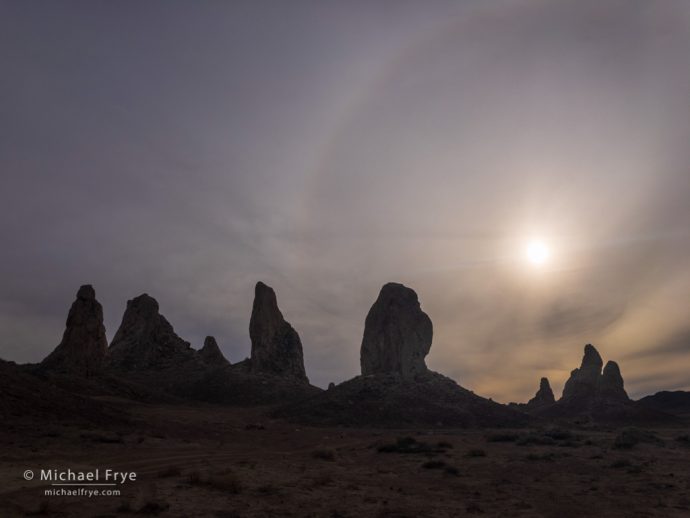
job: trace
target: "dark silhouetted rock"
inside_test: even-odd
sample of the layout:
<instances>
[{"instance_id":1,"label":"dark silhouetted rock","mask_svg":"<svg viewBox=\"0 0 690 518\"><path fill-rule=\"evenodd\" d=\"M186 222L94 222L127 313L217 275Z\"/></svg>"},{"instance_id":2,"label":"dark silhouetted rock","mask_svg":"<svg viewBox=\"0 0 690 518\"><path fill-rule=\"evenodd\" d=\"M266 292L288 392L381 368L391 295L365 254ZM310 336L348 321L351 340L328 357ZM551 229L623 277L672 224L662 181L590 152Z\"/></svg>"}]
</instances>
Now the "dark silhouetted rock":
<instances>
[{"instance_id":1,"label":"dark silhouetted rock","mask_svg":"<svg viewBox=\"0 0 690 518\"><path fill-rule=\"evenodd\" d=\"M156 300L147 294L143 294L127 302L127 307L120 326L109 348L111 366L117 369L132 371L152 369L164 369L190 363L200 363L195 351L191 349L190 344L179 337L174 331L173 327L159 312L159 306Z\"/></svg>"},{"instance_id":2,"label":"dark silhouetted rock","mask_svg":"<svg viewBox=\"0 0 690 518\"><path fill-rule=\"evenodd\" d=\"M103 320L103 312L101 304L95 299L95 291L91 285L82 285L78 291L77 298L70 308L62 340L56 348L41 364L41 369L59 371L68 371L86 376L90 376L102 370L108 349Z\"/></svg>"},{"instance_id":3,"label":"dark silhouetted rock","mask_svg":"<svg viewBox=\"0 0 690 518\"><path fill-rule=\"evenodd\" d=\"M251 372L269 374L294 378L308 382L304 366L302 345L298 334L289 323L285 321L278 307L274 290L261 282L257 282L255 289L255 295L249 329L251 341Z\"/></svg>"},{"instance_id":4,"label":"dark silhouetted rock","mask_svg":"<svg viewBox=\"0 0 690 518\"><path fill-rule=\"evenodd\" d=\"M208 335L205 339L203 347L199 351L199 356L206 365L213 366L218 366L229 365L230 362L226 359L220 350L214 337Z\"/></svg>"},{"instance_id":5,"label":"dark silhouetted rock","mask_svg":"<svg viewBox=\"0 0 690 518\"><path fill-rule=\"evenodd\" d=\"M329 384L329 389L304 400L282 406L276 410L274 415L307 424L388 427L466 427L489 426L522 426L532 421L529 415L478 396L443 375L428 370L424 362L432 341L432 322L421 309L416 292L400 284L385 284L367 317L361 351L362 375L337 385Z\"/></svg>"},{"instance_id":6,"label":"dark silhouetted rock","mask_svg":"<svg viewBox=\"0 0 690 518\"><path fill-rule=\"evenodd\" d=\"M419 300L414 290L397 283L388 283L382 287L378 297L367 315L360 354L361 371L362 375L385 374L397 374L408 380L427 372L425 358L431 347L433 332L432 322L426 313L421 310Z\"/></svg>"},{"instance_id":7,"label":"dark silhouetted rock","mask_svg":"<svg viewBox=\"0 0 690 518\"><path fill-rule=\"evenodd\" d=\"M540 385L539 389L533 398L528 401L527 406L534 408L552 404L555 402L555 398L547 378L542 377L540 381Z\"/></svg>"},{"instance_id":8,"label":"dark silhouetted rock","mask_svg":"<svg viewBox=\"0 0 690 518\"><path fill-rule=\"evenodd\" d=\"M412 380L403 379L397 374L379 374L356 377L304 400L282 406L273 415L296 422L319 426L350 426L391 428L442 427L461 428L482 427L523 426L529 424L532 418L524 413L478 396L443 375L428 370Z\"/></svg>"},{"instance_id":9,"label":"dark silhouetted rock","mask_svg":"<svg viewBox=\"0 0 690 518\"><path fill-rule=\"evenodd\" d=\"M528 411L542 417L570 418L580 422L604 422L614 424L649 424L672 423L676 421L673 416L644 407L629 399L624 389L624 383L618 365L610 360L602 373L602 358L592 345L588 344L585 348L585 353L580 368L574 370L565 385L562 397L556 403Z\"/></svg>"},{"instance_id":10,"label":"dark silhouetted rock","mask_svg":"<svg viewBox=\"0 0 690 518\"><path fill-rule=\"evenodd\" d=\"M690 420L690 392L684 391L661 391L653 395L647 396L639 400L638 403L646 408L664 412Z\"/></svg>"},{"instance_id":11,"label":"dark silhouetted rock","mask_svg":"<svg viewBox=\"0 0 690 518\"><path fill-rule=\"evenodd\" d=\"M563 392L563 399L580 398L591 398L596 394L602 367L603 361L597 350L590 343L585 346L584 354L580 368L572 371L570 377L566 382Z\"/></svg>"},{"instance_id":12,"label":"dark silhouetted rock","mask_svg":"<svg viewBox=\"0 0 690 518\"><path fill-rule=\"evenodd\" d=\"M625 401L629 399L624 387L624 383L618 364L613 361L608 361L603 370L603 372L599 382L599 396L606 399L617 399Z\"/></svg>"}]
</instances>

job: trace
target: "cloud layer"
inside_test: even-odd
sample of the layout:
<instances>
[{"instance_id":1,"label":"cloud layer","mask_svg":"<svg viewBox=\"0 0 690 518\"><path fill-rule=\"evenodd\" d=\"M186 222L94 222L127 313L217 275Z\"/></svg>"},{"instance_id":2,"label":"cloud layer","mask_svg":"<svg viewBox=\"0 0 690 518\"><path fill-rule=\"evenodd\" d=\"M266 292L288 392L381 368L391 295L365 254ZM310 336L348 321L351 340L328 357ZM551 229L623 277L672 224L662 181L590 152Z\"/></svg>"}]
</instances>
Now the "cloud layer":
<instances>
[{"instance_id":1,"label":"cloud layer","mask_svg":"<svg viewBox=\"0 0 690 518\"><path fill-rule=\"evenodd\" d=\"M536 1L476 2L232 2L4 3L0 24L0 195L3 289L0 295L0 357L17 361L40 361L59 341L69 305L79 284L92 282L105 309L108 337L114 336L127 300L145 291L153 295L180 335L199 347L207 333L215 335L227 356L234 362L249 354L248 324L254 283L260 279L276 289L283 313L302 335L309 378L321 386L357 375L364 318L382 283L398 280L414 288L434 323L435 336L428 364L476 392L503 401L528 399L546 374L557 394L588 341L596 344L605 359L618 359L630 394L637 396L663 389L690 388L687 298L690 288L690 102L690 9L685 1L654 3L621 1L549 2ZM525 242L537 235L552 246L553 259L544 269L531 269L522 258Z\"/></svg>"}]
</instances>

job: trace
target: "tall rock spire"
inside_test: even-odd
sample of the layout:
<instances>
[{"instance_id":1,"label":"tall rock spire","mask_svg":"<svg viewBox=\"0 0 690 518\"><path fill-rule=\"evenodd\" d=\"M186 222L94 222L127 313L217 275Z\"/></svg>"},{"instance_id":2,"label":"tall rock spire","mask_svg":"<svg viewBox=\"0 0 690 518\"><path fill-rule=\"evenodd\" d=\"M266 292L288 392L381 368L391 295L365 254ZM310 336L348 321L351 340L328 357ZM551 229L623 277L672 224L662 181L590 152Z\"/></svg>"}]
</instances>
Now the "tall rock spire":
<instances>
[{"instance_id":1,"label":"tall rock spire","mask_svg":"<svg viewBox=\"0 0 690 518\"><path fill-rule=\"evenodd\" d=\"M540 407L542 406L551 404L555 402L554 394L550 386L549 380L545 377L542 377L540 381L540 385L539 389L535 395L532 399L528 401L527 405L532 408Z\"/></svg>"},{"instance_id":2,"label":"tall rock spire","mask_svg":"<svg viewBox=\"0 0 690 518\"><path fill-rule=\"evenodd\" d=\"M46 369L68 371L87 376L97 373L103 366L107 352L107 342L103 320L103 312L101 304L95 299L95 291L91 285L84 285L79 288L76 299L70 308L62 340L52 353L42 361L41 366Z\"/></svg>"},{"instance_id":3,"label":"tall rock spire","mask_svg":"<svg viewBox=\"0 0 690 518\"><path fill-rule=\"evenodd\" d=\"M388 283L383 286L376 301L372 306L366 318L360 354L361 371L363 375L386 373L398 374L405 379L412 379L417 374L428 372L424 359L430 350L433 334L433 327L430 318L421 309L417 295L414 290L397 283Z\"/></svg>"},{"instance_id":4,"label":"tall rock spire","mask_svg":"<svg viewBox=\"0 0 690 518\"><path fill-rule=\"evenodd\" d=\"M302 345L298 334L290 324L286 322L277 305L277 300L274 290L262 282L257 282L255 289L255 294L249 328L251 343L251 358L250 362L252 372L290 377L308 382L304 366Z\"/></svg>"}]
</instances>

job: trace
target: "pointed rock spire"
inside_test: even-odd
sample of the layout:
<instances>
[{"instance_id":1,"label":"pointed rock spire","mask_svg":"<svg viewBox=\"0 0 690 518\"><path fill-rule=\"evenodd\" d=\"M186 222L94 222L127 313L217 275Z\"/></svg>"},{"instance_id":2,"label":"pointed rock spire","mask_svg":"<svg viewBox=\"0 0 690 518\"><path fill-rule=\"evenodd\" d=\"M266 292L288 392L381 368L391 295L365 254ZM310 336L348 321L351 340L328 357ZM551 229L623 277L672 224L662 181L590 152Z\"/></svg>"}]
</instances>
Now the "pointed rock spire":
<instances>
[{"instance_id":1,"label":"pointed rock spire","mask_svg":"<svg viewBox=\"0 0 690 518\"><path fill-rule=\"evenodd\" d=\"M88 376L97 372L102 368L107 352L107 342L103 320L103 312L101 304L95 299L95 291L91 285L84 285L79 288L76 299L70 308L62 340L53 352L43 360L41 366L48 369L69 371Z\"/></svg>"},{"instance_id":2,"label":"pointed rock spire","mask_svg":"<svg viewBox=\"0 0 690 518\"><path fill-rule=\"evenodd\" d=\"M367 315L360 354L360 359L362 375L385 373L392 373L400 375L404 378L411 379L417 374L427 372L425 358L431 347L433 332L432 322L426 313L422 312L416 292L402 284L388 283L382 287L378 297Z\"/></svg>"},{"instance_id":3,"label":"pointed rock spire","mask_svg":"<svg viewBox=\"0 0 690 518\"><path fill-rule=\"evenodd\" d=\"M584 355L579 369L574 369L566 383L563 390L563 398L582 397L589 397L595 393L601 372L603 361L595 347L591 344L587 344L584 349Z\"/></svg>"},{"instance_id":4,"label":"pointed rock spire","mask_svg":"<svg viewBox=\"0 0 690 518\"><path fill-rule=\"evenodd\" d=\"M277 305L277 300L274 290L262 282L257 282L255 289L255 294L249 328L251 343L251 370L256 373L264 373L294 378L308 382L304 366L302 345L298 334L284 318Z\"/></svg>"},{"instance_id":5,"label":"pointed rock spire","mask_svg":"<svg viewBox=\"0 0 690 518\"><path fill-rule=\"evenodd\" d=\"M199 351L199 355L204 363L210 366L218 366L229 365L230 363L224 356L220 350L214 337L208 335L205 339L203 347Z\"/></svg>"},{"instance_id":6,"label":"pointed rock spire","mask_svg":"<svg viewBox=\"0 0 690 518\"><path fill-rule=\"evenodd\" d=\"M110 358L110 363L113 367L128 370L155 369L164 368L195 359L195 352L191 349L190 344L179 337L165 317L159 313L159 306L156 300L147 294L143 294L127 302L127 307L120 326L109 348Z\"/></svg>"},{"instance_id":7,"label":"pointed rock spire","mask_svg":"<svg viewBox=\"0 0 690 518\"><path fill-rule=\"evenodd\" d=\"M608 361L604 368L599 387L601 396L610 399L614 399L629 400L628 396L624 388L624 383L618 364L613 361Z\"/></svg>"},{"instance_id":8,"label":"pointed rock spire","mask_svg":"<svg viewBox=\"0 0 690 518\"><path fill-rule=\"evenodd\" d=\"M527 405L531 407L540 407L546 405L551 404L555 402L554 394L550 386L549 380L545 377L542 377L540 381L540 385L539 389L533 398L528 401Z\"/></svg>"}]
</instances>

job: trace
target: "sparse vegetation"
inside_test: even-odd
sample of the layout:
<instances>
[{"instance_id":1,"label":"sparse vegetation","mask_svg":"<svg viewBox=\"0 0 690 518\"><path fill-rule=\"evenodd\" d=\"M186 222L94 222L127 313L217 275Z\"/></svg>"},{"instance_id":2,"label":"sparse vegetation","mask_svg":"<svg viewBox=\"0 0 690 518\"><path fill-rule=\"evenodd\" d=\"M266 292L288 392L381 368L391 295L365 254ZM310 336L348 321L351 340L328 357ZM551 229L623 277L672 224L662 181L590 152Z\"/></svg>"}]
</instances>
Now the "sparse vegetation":
<instances>
[{"instance_id":1,"label":"sparse vegetation","mask_svg":"<svg viewBox=\"0 0 690 518\"><path fill-rule=\"evenodd\" d=\"M517 433L503 432L496 433L490 434L485 437L488 442L514 442L518 440L521 436Z\"/></svg>"},{"instance_id":2,"label":"sparse vegetation","mask_svg":"<svg viewBox=\"0 0 690 518\"><path fill-rule=\"evenodd\" d=\"M446 449L439 446L435 447L425 442L419 442L415 439L411 437L402 437L397 439L395 443L386 444L378 447L378 452L385 453L411 453L415 454L424 453L439 453L444 451Z\"/></svg>"},{"instance_id":3,"label":"sparse vegetation","mask_svg":"<svg viewBox=\"0 0 690 518\"><path fill-rule=\"evenodd\" d=\"M675 439L678 444L685 447L690 447L690 435L686 434L684 435L679 436Z\"/></svg>"},{"instance_id":4,"label":"sparse vegetation","mask_svg":"<svg viewBox=\"0 0 690 518\"><path fill-rule=\"evenodd\" d=\"M617 469L626 468L631 466L631 462L627 459L617 459L617 460L613 462L610 466L612 468Z\"/></svg>"},{"instance_id":5,"label":"sparse vegetation","mask_svg":"<svg viewBox=\"0 0 690 518\"><path fill-rule=\"evenodd\" d=\"M179 476L181 473L179 467L175 466L170 466L163 469L158 472L158 477L161 478L166 478L170 477Z\"/></svg>"},{"instance_id":6,"label":"sparse vegetation","mask_svg":"<svg viewBox=\"0 0 690 518\"><path fill-rule=\"evenodd\" d=\"M517 445L524 446L532 445L551 446L555 445L556 441L552 438L547 436L541 435L534 433L533 433L520 437L516 442Z\"/></svg>"},{"instance_id":7,"label":"sparse vegetation","mask_svg":"<svg viewBox=\"0 0 690 518\"><path fill-rule=\"evenodd\" d=\"M470 449L465 456L468 457L472 458L479 457L486 457L487 455L486 451L482 449Z\"/></svg>"},{"instance_id":8,"label":"sparse vegetation","mask_svg":"<svg viewBox=\"0 0 690 518\"><path fill-rule=\"evenodd\" d=\"M241 492L243 488L242 484L233 471L229 469L227 469L214 473L201 473L198 471L193 471L189 473L188 480L191 485L202 485L210 487L233 494L237 494Z\"/></svg>"},{"instance_id":9,"label":"sparse vegetation","mask_svg":"<svg viewBox=\"0 0 690 518\"><path fill-rule=\"evenodd\" d=\"M145 502L142 506L137 512L140 514L150 514L157 515L165 511L170 507L168 503L157 500L150 500L152 501Z\"/></svg>"},{"instance_id":10,"label":"sparse vegetation","mask_svg":"<svg viewBox=\"0 0 690 518\"><path fill-rule=\"evenodd\" d=\"M332 477L329 473L323 472L315 476L312 480L311 486L314 488L329 485L334 481Z\"/></svg>"},{"instance_id":11,"label":"sparse vegetation","mask_svg":"<svg viewBox=\"0 0 690 518\"><path fill-rule=\"evenodd\" d=\"M441 470L445 473L449 475L457 476L459 474L459 470L454 466L450 465L445 462L438 460L431 460L422 464L421 468L426 469Z\"/></svg>"},{"instance_id":12,"label":"sparse vegetation","mask_svg":"<svg viewBox=\"0 0 690 518\"><path fill-rule=\"evenodd\" d=\"M550 462L554 460L555 456L553 453L545 453L541 454L531 453L525 457L526 460L531 461L545 461Z\"/></svg>"},{"instance_id":13,"label":"sparse vegetation","mask_svg":"<svg viewBox=\"0 0 690 518\"><path fill-rule=\"evenodd\" d=\"M83 433L79 436L84 440L99 443L105 443L118 444L124 442L122 437L118 435L109 435L97 433Z\"/></svg>"},{"instance_id":14,"label":"sparse vegetation","mask_svg":"<svg viewBox=\"0 0 690 518\"><path fill-rule=\"evenodd\" d=\"M636 428L626 428L617 435L614 441L614 448L619 449L631 449L640 443L663 445L663 441L653 433L649 431Z\"/></svg>"},{"instance_id":15,"label":"sparse vegetation","mask_svg":"<svg viewBox=\"0 0 690 518\"><path fill-rule=\"evenodd\" d=\"M335 452L330 449L317 449L312 452L312 457L316 459L324 460L329 461L335 461Z\"/></svg>"},{"instance_id":16,"label":"sparse vegetation","mask_svg":"<svg viewBox=\"0 0 690 518\"><path fill-rule=\"evenodd\" d=\"M574 438L572 432L558 428L552 428L544 431L543 435L552 439L556 441L570 440Z\"/></svg>"},{"instance_id":17,"label":"sparse vegetation","mask_svg":"<svg viewBox=\"0 0 690 518\"><path fill-rule=\"evenodd\" d=\"M446 463L442 461L438 460L432 460L426 462L422 464L422 468L427 469L440 469L444 467L445 467Z\"/></svg>"}]
</instances>

